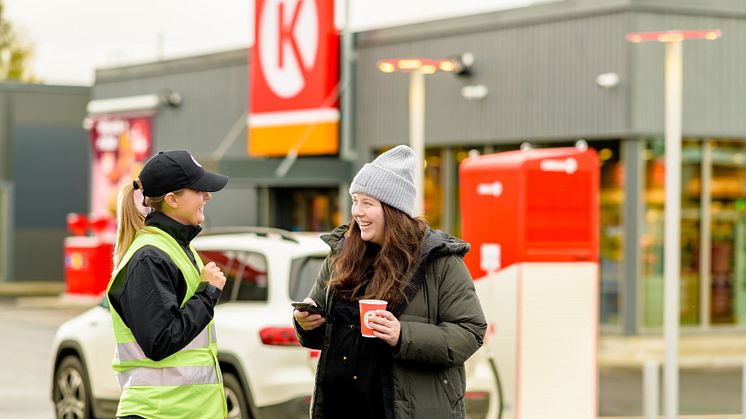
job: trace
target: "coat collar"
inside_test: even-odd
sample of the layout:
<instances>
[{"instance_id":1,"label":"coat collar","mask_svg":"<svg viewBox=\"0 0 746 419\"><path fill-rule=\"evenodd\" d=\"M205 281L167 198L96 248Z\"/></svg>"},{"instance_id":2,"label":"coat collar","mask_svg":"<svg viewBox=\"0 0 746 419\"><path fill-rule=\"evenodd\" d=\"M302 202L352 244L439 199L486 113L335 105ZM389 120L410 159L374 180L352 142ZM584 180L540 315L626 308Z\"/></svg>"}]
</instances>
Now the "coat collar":
<instances>
[{"instance_id":1,"label":"coat collar","mask_svg":"<svg viewBox=\"0 0 746 419\"><path fill-rule=\"evenodd\" d=\"M188 246L192 239L198 235L202 231L202 227L198 226L184 225L176 221L159 211L154 211L147 215L145 222L146 225L156 227L164 231L171 236L181 245Z\"/></svg>"}]
</instances>

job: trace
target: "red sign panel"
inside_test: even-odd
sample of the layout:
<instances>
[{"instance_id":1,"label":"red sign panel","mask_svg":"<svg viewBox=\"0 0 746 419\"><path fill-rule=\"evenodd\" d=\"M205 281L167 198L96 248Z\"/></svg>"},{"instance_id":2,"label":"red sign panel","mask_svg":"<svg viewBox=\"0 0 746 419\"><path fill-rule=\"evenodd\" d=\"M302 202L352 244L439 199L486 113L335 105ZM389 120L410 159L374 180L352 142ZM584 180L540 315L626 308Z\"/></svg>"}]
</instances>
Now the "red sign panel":
<instances>
[{"instance_id":1,"label":"red sign panel","mask_svg":"<svg viewBox=\"0 0 746 419\"><path fill-rule=\"evenodd\" d=\"M249 152L253 155L283 155L293 148L301 154L327 154L336 153L338 147L336 129L339 117L337 94L339 75L339 47L338 34L334 26L334 0L256 0L255 44L251 56L250 108L249 123Z\"/></svg>"}]
</instances>

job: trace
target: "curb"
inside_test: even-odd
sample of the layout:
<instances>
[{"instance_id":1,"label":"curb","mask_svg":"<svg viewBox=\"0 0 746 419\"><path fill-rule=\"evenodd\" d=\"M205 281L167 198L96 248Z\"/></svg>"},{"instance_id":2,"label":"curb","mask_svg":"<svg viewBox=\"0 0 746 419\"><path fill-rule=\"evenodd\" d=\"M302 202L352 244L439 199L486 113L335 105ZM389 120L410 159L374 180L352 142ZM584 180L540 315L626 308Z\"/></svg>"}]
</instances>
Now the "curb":
<instances>
[{"instance_id":1,"label":"curb","mask_svg":"<svg viewBox=\"0 0 746 419\"><path fill-rule=\"evenodd\" d=\"M744 415L732 414L718 414L710 415L704 414L706 415L679 415L678 418L681 419L742 419ZM644 419L644 416L601 416L597 419ZM662 415L657 418L663 419L666 417Z\"/></svg>"},{"instance_id":2,"label":"curb","mask_svg":"<svg viewBox=\"0 0 746 419\"><path fill-rule=\"evenodd\" d=\"M62 281L0 281L0 297L12 297L35 296L56 296L65 292L65 283Z\"/></svg>"},{"instance_id":3,"label":"curb","mask_svg":"<svg viewBox=\"0 0 746 419\"><path fill-rule=\"evenodd\" d=\"M73 295L61 294L56 296L33 296L15 297L15 303L16 307L21 308L48 309L54 309L77 308L86 309L100 304L102 296Z\"/></svg>"}]
</instances>

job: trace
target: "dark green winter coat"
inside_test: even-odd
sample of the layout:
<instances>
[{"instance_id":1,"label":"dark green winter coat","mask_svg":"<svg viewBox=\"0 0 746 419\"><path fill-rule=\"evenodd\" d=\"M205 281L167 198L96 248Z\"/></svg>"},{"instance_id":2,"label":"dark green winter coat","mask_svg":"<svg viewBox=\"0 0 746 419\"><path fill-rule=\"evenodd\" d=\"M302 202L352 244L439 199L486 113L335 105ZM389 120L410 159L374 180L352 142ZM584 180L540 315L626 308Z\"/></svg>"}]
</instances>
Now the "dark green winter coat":
<instances>
[{"instance_id":1,"label":"dark green winter coat","mask_svg":"<svg viewBox=\"0 0 746 419\"><path fill-rule=\"evenodd\" d=\"M397 317L401 323L400 344L393 352L392 385L393 411L396 419L423 418L464 418L465 362L482 344L487 324L470 275L463 261L463 256L470 249L468 244L442 232L428 229L425 235L419 264L410 275L409 281L419 281L418 291ZM296 322L296 329L302 346L322 350L317 372L311 411L312 418L323 418L323 397L320 382L331 331L331 323L306 332ZM327 293L326 287L329 277L329 256L324 263L309 296L328 313L334 300L332 293ZM344 225L321 237L330 245L333 255L341 249L348 226Z\"/></svg>"}]
</instances>

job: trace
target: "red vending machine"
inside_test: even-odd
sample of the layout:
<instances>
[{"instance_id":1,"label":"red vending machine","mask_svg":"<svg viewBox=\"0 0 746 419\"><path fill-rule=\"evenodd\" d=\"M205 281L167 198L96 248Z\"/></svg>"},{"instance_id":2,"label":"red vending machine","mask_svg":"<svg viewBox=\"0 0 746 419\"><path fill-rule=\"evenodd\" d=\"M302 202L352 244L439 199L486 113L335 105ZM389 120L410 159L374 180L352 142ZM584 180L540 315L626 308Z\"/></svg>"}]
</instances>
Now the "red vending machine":
<instances>
[{"instance_id":1,"label":"red vending machine","mask_svg":"<svg viewBox=\"0 0 746 419\"><path fill-rule=\"evenodd\" d=\"M569 147L515 151L467 158L460 166L460 183L463 239L471 244L472 249L465 258L490 325L484 349L496 364L502 388L503 419L562 418L589 419L597 417L597 375L599 220L599 160L594 150Z\"/></svg>"}]
</instances>

